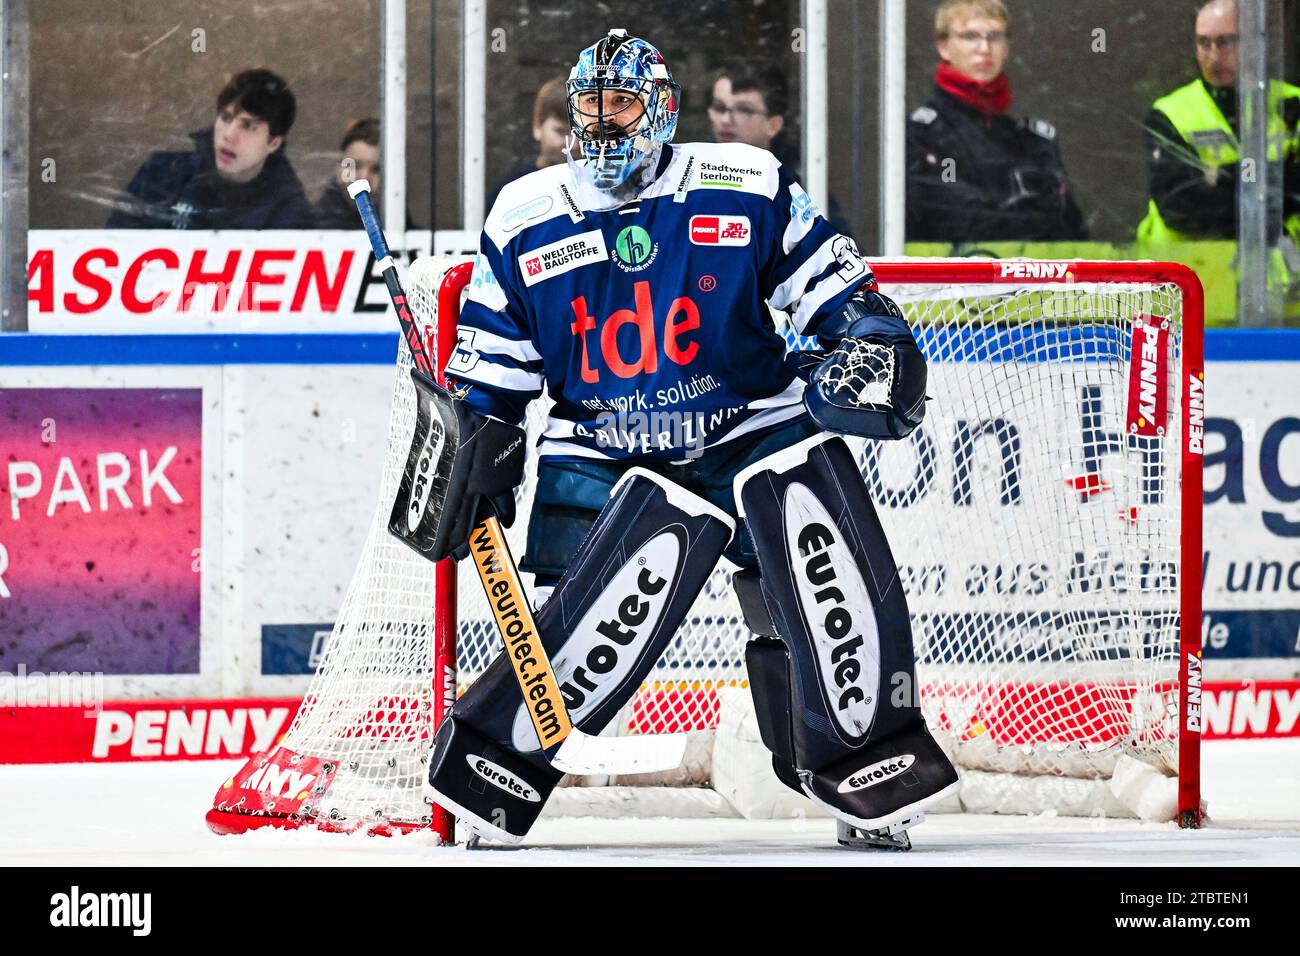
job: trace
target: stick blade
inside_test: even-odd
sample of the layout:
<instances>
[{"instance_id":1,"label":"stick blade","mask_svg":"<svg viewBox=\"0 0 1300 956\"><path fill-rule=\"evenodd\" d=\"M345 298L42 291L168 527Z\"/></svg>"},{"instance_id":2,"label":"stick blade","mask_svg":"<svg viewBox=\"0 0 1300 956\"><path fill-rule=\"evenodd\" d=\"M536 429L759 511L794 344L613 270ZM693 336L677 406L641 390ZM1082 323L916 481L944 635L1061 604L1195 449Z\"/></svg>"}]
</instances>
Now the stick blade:
<instances>
[{"instance_id":1,"label":"stick blade","mask_svg":"<svg viewBox=\"0 0 1300 956\"><path fill-rule=\"evenodd\" d=\"M574 729L559 748L551 762L554 767L566 773L580 775L598 774L613 775L660 772L677 768L684 760L688 737L685 733L667 734L637 735L619 737L595 737Z\"/></svg>"}]
</instances>

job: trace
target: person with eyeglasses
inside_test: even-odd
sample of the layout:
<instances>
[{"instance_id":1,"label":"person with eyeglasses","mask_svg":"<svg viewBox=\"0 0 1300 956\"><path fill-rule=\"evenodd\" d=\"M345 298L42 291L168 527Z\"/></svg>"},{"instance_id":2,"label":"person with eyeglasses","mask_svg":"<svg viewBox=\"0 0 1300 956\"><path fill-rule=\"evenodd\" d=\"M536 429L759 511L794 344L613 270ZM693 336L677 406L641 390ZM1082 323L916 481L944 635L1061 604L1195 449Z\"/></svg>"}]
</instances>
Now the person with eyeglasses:
<instances>
[{"instance_id":1,"label":"person with eyeglasses","mask_svg":"<svg viewBox=\"0 0 1300 956\"><path fill-rule=\"evenodd\" d=\"M1088 234L1061 159L1055 128L1044 120L1008 116L1012 98L1010 82L1003 68L1009 54L1010 16L1002 0L944 0L935 13L935 42L940 61L936 70L934 91L924 105L913 111L907 124L906 151L907 157L906 238L910 241L978 242L1079 240Z\"/></svg>"},{"instance_id":2,"label":"person with eyeglasses","mask_svg":"<svg viewBox=\"0 0 1300 956\"><path fill-rule=\"evenodd\" d=\"M1240 155L1238 108L1238 26L1235 0L1213 0L1198 7L1195 19L1195 47L1200 76L1156 101L1144 122L1149 156L1150 197L1147 214L1138 227L1139 242L1168 245L1192 239L1235 239L1237 230L1237 192ZM1274 80L1269 85L1267 162L1283 164L1282 217L1290 237L1300 241L1300 135L1296 132L1300 114L1300 87Z\"/></svg>"},{"instance_id":3,"label":"person with eyeglasses","mask_svg":"<svg viewBox=\"0 0 1300 956\"><path fill-rule=\"evenodd\" d=\"M785 119L789 103L788 85L784 74L776 64L755 62L751 59L734 59L724 65L714 82L707 112L715 141L722 143L739 142L770 151L796 180L801 179L799 148ZM828 195L825 216L838 233L851 236L849 225L835 197Z\"/></svg>"},{"instance_id":4,"label":"person with eyeglasses","mask_svg":"<svg viewBox=\"0 0 1300 956\"><path fill-rule=\"evenodd\" d=\"M713 84L712 95L707 111L714 138L718 143L741 142L770 151L785 165L795 165L794 147L786 130L786 112L788 108L788 85L780 68L773 64L757 64L747 60L736 60L725 65Z\"/></svg>"}]
</instances>

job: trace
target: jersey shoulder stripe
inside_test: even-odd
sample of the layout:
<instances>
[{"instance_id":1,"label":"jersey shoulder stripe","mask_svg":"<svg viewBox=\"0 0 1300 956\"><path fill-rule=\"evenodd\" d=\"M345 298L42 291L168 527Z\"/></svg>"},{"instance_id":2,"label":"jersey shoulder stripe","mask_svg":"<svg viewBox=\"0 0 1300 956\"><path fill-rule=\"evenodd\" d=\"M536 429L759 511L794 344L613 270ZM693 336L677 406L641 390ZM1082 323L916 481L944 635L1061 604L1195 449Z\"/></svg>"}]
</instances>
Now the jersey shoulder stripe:
<instances>
[{"instance_id":1,"label":"jersey shoulder stripe","mask_svg":"<svg viewBox=\"0 0 1300 956\"><path fill-rule=\"evenodd\" d=\"M503 187L485 221L484 231L499 250L504 250L507 244L524 230L544 223L561 216L566 216L576 223L582 218L576 202L567 164L562 163L537 170L507 184Z\"/></svg>"}]
</instances>

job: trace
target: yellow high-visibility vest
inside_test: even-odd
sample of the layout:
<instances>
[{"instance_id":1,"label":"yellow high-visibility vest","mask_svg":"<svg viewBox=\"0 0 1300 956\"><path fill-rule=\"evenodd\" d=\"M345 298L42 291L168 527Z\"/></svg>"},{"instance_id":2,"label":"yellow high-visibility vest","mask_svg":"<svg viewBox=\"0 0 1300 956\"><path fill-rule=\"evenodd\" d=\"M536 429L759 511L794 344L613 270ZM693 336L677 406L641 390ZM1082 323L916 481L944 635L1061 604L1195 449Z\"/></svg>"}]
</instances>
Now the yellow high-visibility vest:
<instances>
[{"instance_id":1,"label":"yellow high-visibility vest","mask_svg":"<svg viewBox=\"0 0 1300 956\"><path fill-rule=\"evenodd\" d=\"M1237 137L1202 82L1198 79L1157 100L1153 106L1167 117L1184 141L1192 147L1201 163L1209 170L1240 161L1240 147ZM1300 97L1300 87L1278 81L1271 81L1269 89L1267 142L1267 159L1271 163L1300 157L1300 132L1288 130L1279 110L1280 101L1289 97ZM1170 244L1200 237L1180 233L1166 225L1153 197L1148 203L1147 215L1138 226L1137 237L1140 242Z\"/></svg>"}]
</instances>

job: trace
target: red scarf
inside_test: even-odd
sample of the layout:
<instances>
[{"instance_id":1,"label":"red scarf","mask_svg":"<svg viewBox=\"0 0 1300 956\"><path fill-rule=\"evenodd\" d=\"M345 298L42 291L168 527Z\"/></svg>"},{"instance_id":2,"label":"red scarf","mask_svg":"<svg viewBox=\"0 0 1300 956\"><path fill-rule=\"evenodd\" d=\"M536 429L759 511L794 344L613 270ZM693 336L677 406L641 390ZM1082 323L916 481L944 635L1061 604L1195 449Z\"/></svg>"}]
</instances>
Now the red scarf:
<instances>
[{"instance_id":1,"label":"red scarf","mask_svg":"<svg viewBox=\"0 0 1300 956\"><path fill-rule=\"evenodd\" d=\"M945 61L941 61L936 69L935 82L941 89L980 112L988 116L1002 114L1008 109L1012 98L1009 81L1005 73L1000 73L993 81L982 83L962 73Z\"/></svg>"}]
</instances>

